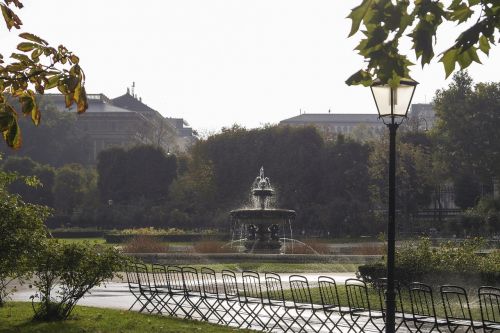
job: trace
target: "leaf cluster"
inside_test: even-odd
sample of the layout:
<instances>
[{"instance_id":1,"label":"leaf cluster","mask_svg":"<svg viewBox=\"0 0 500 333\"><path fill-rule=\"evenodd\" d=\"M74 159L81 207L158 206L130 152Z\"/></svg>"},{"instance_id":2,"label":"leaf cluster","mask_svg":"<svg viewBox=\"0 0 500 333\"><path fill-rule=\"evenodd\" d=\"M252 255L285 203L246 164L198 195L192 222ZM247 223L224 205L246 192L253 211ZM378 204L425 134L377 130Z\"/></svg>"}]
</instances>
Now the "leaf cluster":
<instances>
[{"instance_id":1,"label":"leaf cluster","mask_svg":"<svg viewBox=\"0 0 500 333\"><path fill-rule=\"evenodd\" d=\"M21 104L21 114L29 116L34 124L39 125L41 118L41 114L36 98L36 94L43 94L46 90L57 88L65 97L66 106L69 107L76 102L78 114L84 112L88 107L86 94L84 86L85 76L79 64L79 58L61 44L56 48L49 45L47 41L32 33L24 32L18 35L23 41L17 45L17 51L12 53L7 61L0 53L0 130L8 146L14 148L19 148L22 142L20 128L18 122L18 114L12 102L13 98ZM13 28L20 29L22 22L11 7L23 8L21 0L3 0L0 4L4 20L9 30Z\"/></svg>"},{"instance_id":2,"label":"leaf cluster","mask_svg":"<svg viewBox=\"0 0 500 333\"><path fill-rule=\"evenodd\" d=\"M456 39L454 44L440 54L439 61L443 63L446 76L450 75L458 64L461 69L467 68L472 62L480 63L478 51L488 55L492 44L495 44L500 27L500 2L496 0L453 0L446 8L441 0L404 0L400 1L382 0L362 0L361 4L352 9L348 17L352 22L349 37L355 35L362 28L361 32L365 36L355 49L366 59L367 67L355 73L345 82L349 85L371 85L375 78L391 85L399 84L400 79L410 77L410 68L413 64L406 54L402 53L400 47L402 40L409 39L416 58L423 66L430 63L436 57L434 48L438 34L438 28L445 22L455 23L459 26L468 26ZM476 22L471 24L476 17Z\"/></svg>"}]
</instances>

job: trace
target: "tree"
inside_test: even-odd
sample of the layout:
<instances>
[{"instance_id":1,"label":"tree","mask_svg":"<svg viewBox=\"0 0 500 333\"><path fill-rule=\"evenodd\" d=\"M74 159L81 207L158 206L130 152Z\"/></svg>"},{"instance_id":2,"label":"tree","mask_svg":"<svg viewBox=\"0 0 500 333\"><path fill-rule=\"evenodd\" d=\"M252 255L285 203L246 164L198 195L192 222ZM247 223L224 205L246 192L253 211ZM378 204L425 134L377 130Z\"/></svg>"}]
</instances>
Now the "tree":
<instances>
[{"instance_id":1,"label":"tree","mask_svg":"<svg viewBox=\"0 0 500 333\"><path fill-rule=\"evenodd\" d=\"M429 147L403 142L404 136L402 136L397 146L397 159L399 162L396 166L396 187L398 188L396 201L398 210L402 213L407 221L420 208L428 206L430 203L431 192L434 187L433 181L432 164L432 155L430 154ZM372 150L370 157L370 172L372 184L372 199L375 204L385 207L388 199L387 195L388 179L388 155L386 137L382 141L373 143Z\"/></svg>"},{"instance_id":2,"label":"tree","mask_svg":"<svg viewBox=\"0 0 500 333\"><path fill-rule=\"evenodd\" d=\"M422 66L430 63L435 57L434 48L438 27L444 23L449 22L465 28L457 37L454 44L439 55L447 77L454 71L457 63L462 70L466 68L473 62L479 63L478 50L488 55L492 44L497 40L500 29L500 2L496 0L452 0L446 8L442 1L432 0L397 1L385 0L362 0L359 6L352 9L348 17L353 21L349 36L356 34L363 25L362 32L365 36L355 49L366 59L367 67L358 71L345 82L350 85L359 84L369 86L375 78L392 85L397 85L400 79L410 77L410 71L409 67L413 65L406 55L401 53L400 47L405 39L410 39L415 56Z\"/></svg>"},{"instance_id":3,"label":"tree","mask_svg":"<svg viewBox=\"0 0 500 333\"><path fill-rule=\"evenodd\" d=\"M297 217L293 227L317 231L329 231L339 234L347 230L358 233L363 229L358 226L369 220L369 176L367 164L369 153L369 146L341 137L325 143L314 127L299 128L276 126L247 130L238 126L224 129L221 133L199 141L193 146L187 170L174 184L171 189L170 198L175 218L181 221L189 221L193 226L222 225L227 222L228 212L239 207L252 206L250 198L250 187L261 166L264 166L266 175L270 177L272 186L276 191L275 206L296 210Z\"/></svg>"},{"instance_id":4,"label":"tree","mask_svg":"<svg viewBox=\"0 0 500 333\"><path fill-rule=\"evenodd\" d=\"M53 189L54 203L54 208L60 213L70 216L74 210L82 205L85 197L92 187L93 179L93 174L80 165L78 164L70 164L72 165L67 165L56 170Z\"/></svg>"},{"instance_id":5,"label":"tree","mask_svg":"<svg viewBox=\"0 0 500 333\"><path fill-rule=\"evenodd\" d=\"M37 163L27 157L10 157L3 163L3 170L10 172L14 172L25 177L36 177L38 182L35 187L25 183L23 179L14 180L8 187L9 191L20 195L24 201L53 207L53 196L52 189L54 182L54 177L55 173L53 168L47 165Z\"/></svg>"},{"instance_id":6,"label":"tree","mask_svg":"<svg viewBox=\"0 0 500 333\"><path fill-rule=\"evenodd\" d=\"M41 98L39 105L44 115L43 121L39 126L35 127L28 124L31 120L24 117L19 119L19 124L23 129L23 144L19 149L14 150L6 146L0 146L0 151L5 156L26 156L39 163L48 164L54 167L58 167L71 163L88 164L92 145L89 139L77 125L77 115L69 112L62 112L56 108L53 104L47 104Z\"/></svg>"},{"instance_id":7,"label":"tree","mask_svg":"<svg viewBox=\"0 0 500 333\"><path fill-rule=\"evenodd\" d=\"M441 157L449 166L452 175L459 174L465 171L471 171L484 182L490 182L491 178L500 175L500 133L498 129L500 125L500 83L479 83L475 85L469 75L465 72L458 72L454 77L448 88L437 91L434 100L434 108L438 119L435 129L435 135L439 141Z\"/></svg>"},{"instance_id":8,"label":"tree","mask_svg":"<svg viewBox=\"0 0 500 333\"><path fill-rule=\"evenodd\" d=\"M24 202L19 195L8 193L7 186L15 180L22 180L29 184L33 184L32 178L21 177L11 173L0 171L0 217L0 259L0 306L3 305L9 293L9 284L17 278L21 279L28 275L33 265L32 260L42 247L47 233L44 223L49 214L49 208Z\"/></svg>"},{"instance_id":9,"label":"tree","mask_svg":"<svg viewBox=\"0 0 500 333\"><path fill-rule=\"evenodd\" d=\"M152 201L161 202L167 198L170 185L177 175L177 165L175 155L167 155L159 148L152 146L137 146L127 150L120 148L114 148L101 152L98 157L98 161L97 170L99 175L98 186L100 197L103 202L107 202L111 200L118 203L130 203L139 199L144 199Z\"/></svg>"},{"instance_id":10,"label":"tree","mask_svg":"<svg viewBox=\"0 0 500 333\"><path fill-rule=\"evenodd\" d=\"M20 129L18 121L18 114L12 101L17 100L20 105L21 113L30 117L33 123L38 126L41 119L41 114L35 94L43 94L46 90L57 88L65 97L67 108L76 102L78 113L84 112L88 107L86 94L84 86L85 76L79 64L79 58L62 45L55 48L49 45L47 41L31 33L24 32L19 35L22 40L17 46L17 52L12 53L8 60L0 53L0 130L7 145L13 148L19 148L22 142ZM1 0L0 5L4 20L8 29L21 29L22 21L15 12L23 7L22 0Z\"/></svg>"}]
</instances>

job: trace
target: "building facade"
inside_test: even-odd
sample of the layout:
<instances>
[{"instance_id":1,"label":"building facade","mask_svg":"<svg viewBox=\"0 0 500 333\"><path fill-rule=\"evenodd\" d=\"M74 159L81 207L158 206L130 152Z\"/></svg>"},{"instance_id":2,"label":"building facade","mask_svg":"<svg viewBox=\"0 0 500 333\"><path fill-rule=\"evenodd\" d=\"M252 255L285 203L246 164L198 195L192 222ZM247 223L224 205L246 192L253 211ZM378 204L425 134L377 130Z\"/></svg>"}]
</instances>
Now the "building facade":
<instances>
[{"instance_id":1,"label":"building facade","mask_svg":"<svg viewBox=\"0 0 500 333\"><path fill-rule=\"evenodd\" d=\"M285 126L287 125L295 127L306 126L314 126L325 139L332 139L341 134L347 136L355 136L359 134L370 136L381 132L384 128L383 122L379 119L377 114L351 114L329 113L319 114L321 113L303 113L297 116L283 120L278 124Z\"/></svg>"},{"instance_id":2,"label":"building facade","mask_svg":"<svg viewBox=\"0 0 500 333\"><path fill-rule=\"evenodd\" d=\"M353 137L362 140L376 136L384 132L385 126L383 122L378 116L378 114L332 113L302 113L297 116L282 120L279 124L285 126L314 126L325 139L331 139L340 134ZM408 114L408 118L402 125L406 126L419 130L427 130L431 129L435 122L435 114L431 104L412 104Z\"/></svg>"},{"instance_id":3,"label":"building facade","mask_svg":"<svg viewBox=\"0 0 500 333\"><path fill-rule=\"evenodd\" d=\"M128 90L127 93L111 100L103 94L88 94L88 110L77 117L77 126L90 140L92 146L88 157L89 163L96 163L98 154L103 150L113 147L130 147L141 144L150 144L161 148L166 152L181 152L186 150L196 139L191 128L183 119L172 121L173 118L165 118L157 111L144 104L142 100L132 96ZM63 112L76 112L76 105L66 109L63 95L58 94L48 94L43 96L43 100L47 106L53 105Z\"/></svg>"}]
</instances>

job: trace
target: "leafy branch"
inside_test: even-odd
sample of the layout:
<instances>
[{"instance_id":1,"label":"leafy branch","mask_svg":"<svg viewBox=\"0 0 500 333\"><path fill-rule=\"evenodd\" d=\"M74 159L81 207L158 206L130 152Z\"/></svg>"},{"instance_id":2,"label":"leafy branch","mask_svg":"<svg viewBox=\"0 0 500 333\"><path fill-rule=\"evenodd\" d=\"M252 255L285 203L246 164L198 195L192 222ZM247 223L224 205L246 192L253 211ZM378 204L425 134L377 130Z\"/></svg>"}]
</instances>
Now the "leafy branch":
<instances>
[{"instance_id":1,"label":"leafy branch","mask_svg":"<svg viewBox=\"0 0 500 333\"><path fill-rule=\"evenodd\" d=\"M20 106L21 113L26 116L30 116L34 125L39 125L41 118L41 114L36 98L36 94L44 94L46 90L57 88L60 93L64 95L66 107L76 104L78 113L84 112L88 107L86 92L84 87L85 75L79 64L79 58L61 44L56 48L50 46L48 42L32 33L24 32L18 36L23 40L17 46L17 51L11 54L7 62L0 53L0 130L7 145L13 148L19 148L22 142L21 133L18 122L18 113L13 103L16 99ZM23 7L21 0L4 0L0 2L0 7L4 20L9 31L13 28L20 29L23 23L13 9L19 9Z\"/></svg>"},{"instance_id":2,"label":"leafy branch","mask_svg":"<svg viewBox=\"0 0 500 333\"><path fill-rule=\"evenodd\" d=\"M453 0L446 9L440 0L403 0L399 1L383 0L362 0L361 4L352 9L348 17L352 22L349 38L360 31L365 36L355 49L364 57L367 64L366 68L359 70L346 80L346 84L370 86L374 79L378 79L385 83L397 85L401 78L410 77L410 67L414 65L400 49L400 40L410 38L416 59L421 62L422 67L428 64L436 57L434 49L438 34L438 29L444 22L452 22L460 26L471 25L456 37L455 43L439 55L439 60L443 65L447 77L454 72L457 63L463 69L467 68L473 62L481 63L478 54L478 50L487 55L497 39L500 28L500 0ZM469 23L474 21L475 16L477 16L475 23Z\"/></svg>"}]
</instances>

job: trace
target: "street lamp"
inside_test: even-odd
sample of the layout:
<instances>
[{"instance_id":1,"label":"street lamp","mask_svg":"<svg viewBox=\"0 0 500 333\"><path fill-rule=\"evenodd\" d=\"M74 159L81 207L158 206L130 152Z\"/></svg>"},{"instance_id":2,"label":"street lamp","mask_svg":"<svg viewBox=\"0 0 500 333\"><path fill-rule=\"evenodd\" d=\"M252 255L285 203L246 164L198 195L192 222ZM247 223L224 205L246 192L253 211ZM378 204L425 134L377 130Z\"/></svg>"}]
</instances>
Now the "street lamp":
<instances>
[{"instance_id":1,"label":"street lamp","mask_svg":"<svg viewBox=\"0 0 500 333\"><path fill-rule=\"evenodd\" d=\"M384 84L377 80L371 85L371 89L378 112L379 116L388 127L390 136L389 149L389 199L388 216L387 239L388 244L387 255L387 280L386 303L386 332L391 333L395 332L395 271L395 198L396 190L395 183L396 173L395 142L397 129L403 120L407 117L407 113L415 90L418 83L411 79L402 79L399 85L393 87L388 84Z\"/></svg>"}]
</instances>

